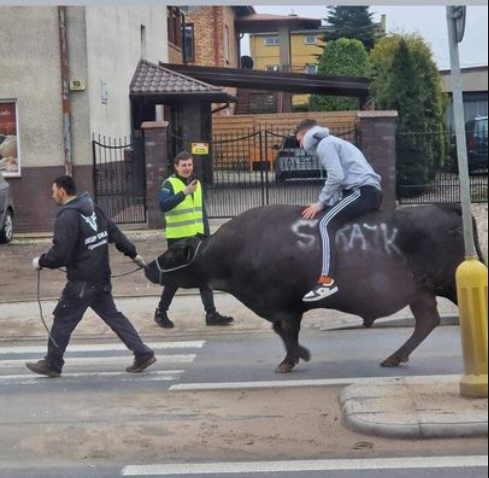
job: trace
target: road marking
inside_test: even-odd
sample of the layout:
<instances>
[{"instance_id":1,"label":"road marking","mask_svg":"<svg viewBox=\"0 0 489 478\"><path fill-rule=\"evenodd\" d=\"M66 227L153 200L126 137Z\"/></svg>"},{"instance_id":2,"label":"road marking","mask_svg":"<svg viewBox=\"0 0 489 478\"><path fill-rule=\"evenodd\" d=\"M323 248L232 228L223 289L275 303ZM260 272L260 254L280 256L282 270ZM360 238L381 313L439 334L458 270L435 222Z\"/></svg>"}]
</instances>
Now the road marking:
<instances>
[{"instance_id":1,"label":"road marking","mask_svg":"<svg viewBox=\"0 0 489 478\"><path fill-rule=\"evenodd\" d=\"M8 384L22 385L41 384L48 380L64 384L71 380L83 378L104 379L111 378L126 382L138 380L151 381L175 381L186 371L177 370L172 371L162 371L150 372L142 374L130 374L123 372L69 373L64 373L61 378L56 379L56 380L30 374L0 376L0 386Z\"/></svg>"},{"instance_id":2,"label":"road marking","mask_svg":"<svg viewBox=\"0 0 489 478\"><path fill-rule=\"evenodd\" d=\"M157 476L207 475L253 473L303 472L326 471L356 471L379 470L447 469L462 468L486 468L488 464L488 456L462 456L460 457L408 457L384 459L346 460L291 461L277 462L224 463L208 464L154 465L127 466L121 471L121 476L130 477Z\"/></svg>"},{"instance_id":3,"label":"road marking","mask_svg":"<svg viewBox=\"0 0 489 478\"><path fill-rule=\"evenodd\" d=\"M460 379L460 375L443 375L441 376L430 376L398 377L346 378L310 380L302 380L251 382L223 383L179 384L171 387L170 391L211 391L230 390L253 389L286 388L318 387L331 386L340 386L354 384L362 384L366 385L377 384L389 384L401 381L413 382L422 384L436 382L450 383L456 380Z\"/></svg>"},{"instance_id":4,"label":"road marking","mask_svg":"<svg viewBox=\"0 0 489 478\"><path fill-rule=\"evenodd\" d=\"M127 351L126 347L122 344L114 343L109 344L96 344L74 345L70 345L68 350L67 357L71 353L111 352L120 351ZM194 341L192 342L169 342L149 343L148 346L154 350L189 349L202 349L206 342L204 341ZM0 347L0 355L42 354L45 354L46 350L46 345L41 346L36 346Z\"/></svg>"},{"instance_id":5,"label":"road marking","mask_svg":"<svg viewBox=\"0 0 489 478\"><path fill-rule=\"evenodd\" d=\"M105 366L117 366L123 363L129 365L130 357L77 357L75 358L67 358L66 362L68 366L93 366L102 364ZM186 364L193 363L196 358L196 354L189 354L187 355L157 355L158 360L162 365L175 364ZM14 359L12 360L6 360L0 361L0 371L13 368L23 367L26 361L22 359Z\"/></svg>"}]
</instances>

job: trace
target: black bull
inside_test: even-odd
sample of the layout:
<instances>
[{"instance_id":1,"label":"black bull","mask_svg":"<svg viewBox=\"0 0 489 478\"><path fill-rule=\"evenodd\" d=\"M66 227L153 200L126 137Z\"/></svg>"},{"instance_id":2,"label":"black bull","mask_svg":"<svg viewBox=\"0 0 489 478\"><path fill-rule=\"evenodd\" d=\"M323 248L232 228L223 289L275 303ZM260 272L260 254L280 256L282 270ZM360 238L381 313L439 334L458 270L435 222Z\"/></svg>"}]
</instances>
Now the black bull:
<instances>
[{"instance_id":1,"label":"black bull","mask_svg":"<svg viewBox=\"0 0 489 478\"><path fill-rule=\"evenodd\" d=\"M394 212L382 212L367 216L349 224L337 232L337 280L341 291L329 299L313 304L305 304L301 299L315 284L321 272L322 254L318 222L301 220L301 208L285 206L267 207L250 211L233 220L211 238L186 240L176 245L149 266L146 273L148 279L155 284L178 286L184 288L196 288L206 283L214 289L229 293L258 315L272 323L275 331L284 340L287 356L276 371L289 373L301 360L310 361L310 352L299 344L301 322L306 311L319 308L332 309L362 317L366 327L371 327L375 320L389 316L410 305L416 321L414 334L399 350L382 363L385 367L396 367L408 361L411 354L441 322L437 306L437 297L445 297L457 304L455 276L457 268L464 259L464 249L461 210L456 204L399 209Z\"/></svg>"}]
</instances>

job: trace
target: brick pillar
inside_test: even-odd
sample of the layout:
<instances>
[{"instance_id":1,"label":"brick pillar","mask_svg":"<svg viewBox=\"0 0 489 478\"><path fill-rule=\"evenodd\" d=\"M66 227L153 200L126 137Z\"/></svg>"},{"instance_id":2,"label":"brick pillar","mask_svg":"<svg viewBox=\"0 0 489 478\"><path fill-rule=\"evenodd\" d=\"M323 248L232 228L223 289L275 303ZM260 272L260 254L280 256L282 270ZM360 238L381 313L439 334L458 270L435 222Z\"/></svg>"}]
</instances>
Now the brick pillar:
<instances>
[{"instance_id":1,"label":"brick pillar","mask_svg":"<svg viewBox=\"0 0 489 478\"><path fill-rule=\"evenodd\" d=\"M164 217L159 206L158 198L162 183L169 175L168 167L169 161L169 122L157 121L159 122L145 122L142 124L144 143L146 166L146 187L148 218L148 227L152 229L162 229L164 226Z\"/></svg>"},{"instance_id":2,"label":"brick pillar","mask_svg":"<svg viewBox=\"0 0 489 478\"><path fill-rule=\"evenodd\" d=\"M397 144L397 135L398 113L394 111L361 111L359 114L359 126L361 134L361 142L362 150L368 160L374 168L383 178L384 200L383 209L395 209L397 205L396 182Z\"/></svg>"}]
</instances>

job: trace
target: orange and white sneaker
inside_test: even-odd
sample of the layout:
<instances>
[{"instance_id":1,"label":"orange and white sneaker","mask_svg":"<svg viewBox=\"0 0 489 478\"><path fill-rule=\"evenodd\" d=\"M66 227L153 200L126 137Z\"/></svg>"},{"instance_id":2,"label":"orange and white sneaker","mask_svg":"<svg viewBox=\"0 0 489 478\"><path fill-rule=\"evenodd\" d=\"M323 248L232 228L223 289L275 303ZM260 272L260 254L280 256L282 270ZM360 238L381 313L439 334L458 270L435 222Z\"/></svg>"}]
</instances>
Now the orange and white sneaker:
<instances>
[{"instance_id":1,"label":"orange and white sneaker","mask_svg":"<svg viewBox=\"0 0 489 478\"><path fill-rule=\"evenodd\" d=\"M303 300L305 302L317 302L328 298L334 295L339 292L339 288L333 278L321 278L320 280L313 290L306 295Z\"/></svg>"}]
</instances>

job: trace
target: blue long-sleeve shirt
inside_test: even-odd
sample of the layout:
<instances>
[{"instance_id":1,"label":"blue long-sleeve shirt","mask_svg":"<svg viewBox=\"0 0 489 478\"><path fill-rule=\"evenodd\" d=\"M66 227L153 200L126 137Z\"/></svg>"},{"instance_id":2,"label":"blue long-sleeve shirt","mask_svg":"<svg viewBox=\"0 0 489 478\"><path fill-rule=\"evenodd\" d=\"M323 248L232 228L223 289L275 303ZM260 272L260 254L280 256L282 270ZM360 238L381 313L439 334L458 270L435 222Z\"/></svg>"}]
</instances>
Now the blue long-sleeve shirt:
<instances>
[{"instance_id":1,"label":"blue long-sleeve shirt","mask_svg":"<svg viewBox=\"0 0 489 478\"><path fill-rule=\"evenodd\" d=\"M163 184L161 192L159 194L159 201L160 207L163 213L170 212L180 205L186 198L183 192L175 193L173 186L170 181L166 180ZM204 201L203 208L204 226L205 236L210 236L210 226L205 204ZM174 175L173 177L178 179L183 182L185 186L191 185L189 184L196 179L193 176L187 179Z\"/></svg>"}]
</instances>

